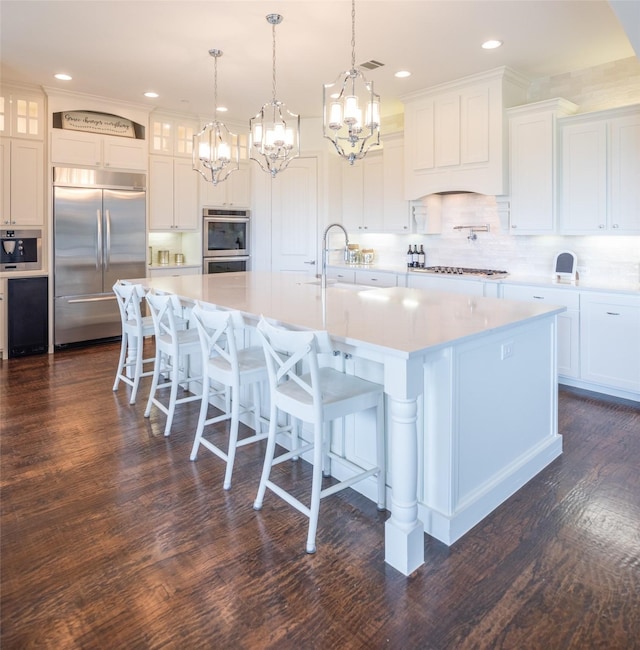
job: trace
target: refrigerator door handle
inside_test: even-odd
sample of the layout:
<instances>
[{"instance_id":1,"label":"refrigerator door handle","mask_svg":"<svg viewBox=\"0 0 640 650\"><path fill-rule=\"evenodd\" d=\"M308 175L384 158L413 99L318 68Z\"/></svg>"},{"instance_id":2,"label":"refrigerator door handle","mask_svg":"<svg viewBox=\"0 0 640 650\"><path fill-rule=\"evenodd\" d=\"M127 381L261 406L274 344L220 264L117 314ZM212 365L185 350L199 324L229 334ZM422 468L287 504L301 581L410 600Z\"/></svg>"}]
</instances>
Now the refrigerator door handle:
<instances>
[{"instance_id":1,"label":"refrigerator door handle","mask_svg":"<svg viewBox=\"0 0 640 650\"><path fill-rule=\"evenodd\" d=\"M107 296L102 296L87 298L73 298L66 301L69 304L83 303L100 302L111 301L115 300L115 295L105 295Z\"/></svg>"},{"instance_id":2,"label":"refrigerator door handle","mask_svg":"<svg viewBox=\"0 0 640 650\"><path fill-rule=\"evenodd\" d=\"M106 227L105 240L106 249L105 254L105 270L109 270L111 247L111 223L110 210L105 208L105 223Z\"/></svg>"},{"instance_id":3,"label":"refrigerator door handle","mask_svg":"<svg viewBox=\"0 0 640 650\"><path fill-rule=\"evenodd\" d=\"M102 263L102 227L101 210L97 208L96 212L97 222L97 234L96 257L96 270L100 270Z\"/></svg>"}]
</instances>

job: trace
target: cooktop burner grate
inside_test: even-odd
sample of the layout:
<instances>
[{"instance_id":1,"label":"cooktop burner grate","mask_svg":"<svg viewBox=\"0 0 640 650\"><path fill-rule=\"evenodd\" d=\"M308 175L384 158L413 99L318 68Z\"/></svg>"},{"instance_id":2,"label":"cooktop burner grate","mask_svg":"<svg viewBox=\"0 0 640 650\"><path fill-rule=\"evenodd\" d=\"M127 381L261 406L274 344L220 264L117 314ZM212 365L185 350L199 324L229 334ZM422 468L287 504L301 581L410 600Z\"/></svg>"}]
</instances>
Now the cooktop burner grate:
<instances>
[{"instance_id":1,"label":"cooktop burner grate","mask_svg":"<svg viewBox=\"0 0 640 650\"><path fill-rule=\"evenodd\" d=\"M509 272L502 270L471 268L463 267L437 266L431 266L421 269L416 269L416 270L428 273L436 273L452 275L467 275L501 277L507 276Z\"/></svg>"}]
</instances>

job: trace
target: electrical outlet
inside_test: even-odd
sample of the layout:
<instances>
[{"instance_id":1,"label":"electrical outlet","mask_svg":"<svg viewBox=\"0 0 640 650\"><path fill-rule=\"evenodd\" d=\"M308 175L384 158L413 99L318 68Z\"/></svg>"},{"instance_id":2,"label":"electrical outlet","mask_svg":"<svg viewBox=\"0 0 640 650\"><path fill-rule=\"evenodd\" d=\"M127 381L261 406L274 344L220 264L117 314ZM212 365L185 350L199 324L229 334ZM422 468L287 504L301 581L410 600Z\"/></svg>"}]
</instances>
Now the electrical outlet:
<instances>
[{"instance_id":1,"label":"electrical outlet","mask_svg":"<svg viewBox=\"0 0 640 650\"><path fill-rule=\"evenodd\" d=\"M501 349L501 360L504 360L508 358L513 356L514 352L514 345L513 341L509 341L502 344Z\"/></svg>"},{"instance_id":2,"label":"electrical outlet","mask_svg":"<svg viewBox=\"0 0 640 650\"><path fill-rule=\"evenodd\" d=\"M576 268L576 270L579 276L582 277L586 276L587 272L587 267L578 265Z\"/></svg>"}]
</instances>

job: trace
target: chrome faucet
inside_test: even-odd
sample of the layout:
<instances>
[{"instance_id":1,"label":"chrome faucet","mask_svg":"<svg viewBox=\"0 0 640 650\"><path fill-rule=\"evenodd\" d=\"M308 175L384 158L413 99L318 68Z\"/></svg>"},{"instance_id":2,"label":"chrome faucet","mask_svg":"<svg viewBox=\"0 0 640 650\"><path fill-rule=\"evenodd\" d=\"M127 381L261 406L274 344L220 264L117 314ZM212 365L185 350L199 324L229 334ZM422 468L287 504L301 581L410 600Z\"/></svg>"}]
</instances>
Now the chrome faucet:
<instances>
[{"instance_id":1,"label":"chrome faucet","mask_svg":"<svg viewBox=\"0 0 640 650\"><path fill-rule=\"evenodd\" d=\"M327 236L330 229L334 227L340 228L343 232L345 236L345 260L349 243L348 234L343 225L339 223L332 223L327 226L323 234L322 247L322 264L321 285L322 289L326 289L326 269L329 250L327 247Z\"/></svg>"}]
</instances>

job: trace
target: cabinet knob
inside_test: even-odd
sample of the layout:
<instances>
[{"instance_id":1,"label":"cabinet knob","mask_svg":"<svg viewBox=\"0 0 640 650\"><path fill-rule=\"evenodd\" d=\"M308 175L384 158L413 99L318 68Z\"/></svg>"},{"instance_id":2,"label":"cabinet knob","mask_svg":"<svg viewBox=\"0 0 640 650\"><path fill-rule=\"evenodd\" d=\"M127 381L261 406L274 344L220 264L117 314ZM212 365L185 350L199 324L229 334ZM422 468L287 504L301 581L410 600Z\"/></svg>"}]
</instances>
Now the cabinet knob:
<instances>
[{"instance_id":1,"label":"cabinet knob","mask_svg":"<svg viewBox=\"0 0 640 650\"><path fill-rule=\"evenodd\" d=\"M511 227L513 229L517 228L517 224L512 224Z\"/></svg>"},{"instance_id":2,"label":"cabinet knob","mask_svg":"<svg viewBox=\"0 0 640 650\"><path fill-rule=\"evenodd\" d=\"M599 224L598 228L600 229L604 229L605 227L605 225L603 224Z\"/></svg>"},{"instance_id":3,"label":"cabinet knob","mask_svg":"<svg viewBox=\"0 0 640 650\"><path fill-rule=\"evenodd\" d=\"M615 229L617 229L619 226L619 224L614 224L611 226Z\"/></svg>"}]
</instances>

